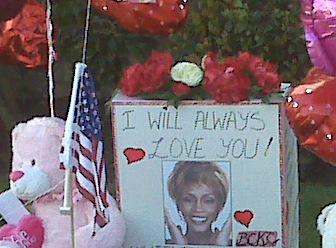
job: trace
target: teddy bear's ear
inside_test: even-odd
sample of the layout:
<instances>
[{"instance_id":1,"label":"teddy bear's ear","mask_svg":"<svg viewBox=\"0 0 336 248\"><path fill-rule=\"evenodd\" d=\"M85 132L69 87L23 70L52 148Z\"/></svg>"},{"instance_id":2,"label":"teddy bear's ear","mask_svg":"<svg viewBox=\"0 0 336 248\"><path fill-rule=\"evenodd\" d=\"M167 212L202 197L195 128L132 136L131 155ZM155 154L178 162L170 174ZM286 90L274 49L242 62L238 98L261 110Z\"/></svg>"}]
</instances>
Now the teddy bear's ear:
<instances>
[{"instance_id":1,"label":"teddy bear's ear","mask_svg":"<svg viewBox=\"0 0 336 248\"><path fill-rule=\"evenodd\" d=\"M12 140L15 141L20 133L22 133L26 128L35 126L40 127L40 130L43 130L49 132L47 133L52 133L57 136L61 139L62 138L64 134L65 122L64 120L56 117L36 117L26 122L28 123L20 123L16 125L12 131Z\"/></svg>"},{"instance_id":2,"label":"teddy bear's ear","mask_svg":"<svg viewBox=\"0 0 336 248\"><path fill-rule=\"evenodd\" d=\"M17 137L22 131L26 125L26 123L21 123L17 124L13 129L12 132L12 139L14 142L17 138Z\"/></svg>"},{"instance_id":3,"label":"teddy bear's ear","mask_svg":"<svg viewBox=\"0 0 336 248\"><path fill-rule=\"evenodd\" d=\"M42 118L36 118L31 121L33 121L40 125L44 127L48 133L51 133L56 136L62 139L64 135L65 125L65 121L62 119L55 117L44 117ZM36 123L31 123L34 124Z\"/></svg>"}]
</instances>

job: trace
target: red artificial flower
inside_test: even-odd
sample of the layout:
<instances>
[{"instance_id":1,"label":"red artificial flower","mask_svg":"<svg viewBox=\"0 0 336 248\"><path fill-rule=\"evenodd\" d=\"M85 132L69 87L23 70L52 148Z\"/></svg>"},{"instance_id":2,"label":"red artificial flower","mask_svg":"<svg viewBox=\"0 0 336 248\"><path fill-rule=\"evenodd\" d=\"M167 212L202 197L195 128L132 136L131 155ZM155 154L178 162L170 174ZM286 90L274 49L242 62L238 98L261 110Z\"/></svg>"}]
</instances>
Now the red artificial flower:
<instances>
[{"instance_id":1,"label":"red artificial flower","mask_svg":"<svg viewBox=\"0 0 336 248\"><path fill-rule=\"evenodd\" d=\"M277 72L276 69L275 65L268 62L263 61L262 59L247 52L243 52L245 53L240 54L238 58L239 62L248 70L251 72L254 77L256 81L256 83L261 89L262 93L267 94L268 94L276 90L279 90L281 83L281 78Z\"/></svg>"},{"instance_id":2,"label":"red artificial flower","mask_svg":"<svg viewBox=\"0 0 336 248\"><path fill-rule=\"evenodd\" d=\"M202 63L202 67L206 68L209 67L216 65L218 65L220 63L218 57L218 55L216 53L212 52L208 52L206 56L203 59Z\"/></svg>"},{"instance_id":3,"label":"red artificial flower","mask_svg":"<svg viewBox=\"0 0 336 248\"><path fill-rule=\"evenodd\" d=\"M180 82L175 82L173 86L173 91L175 95L179 96L184 95L190 92L191 90L193 88L184 83Z\"/></svg>"},{"instance_id":4,"label":"red artificial flower","mask_svg":"<svg viewBox=\"0 0 336 248\"><path fill-rule=\"evenodd\" d=\"M162 88L166 84L167 80L170 75L170 70L172 65L174 61L172 56L168 53L161 53L153 51L150 58L145 62L144 67L144 71L143 75L144 77L141 84L141 90L146 93L152 93Z\"/></svg>"},{"instance_id":5,"label":"red artificial flower","mask_svg":"<svg viewBox=\"0 0 336 248\"><path fill-rule=\"evenodd\" d=\"M124 75L119 84L119 87L122 93L128 96L133 97L139 95L141 92L141 84L143 79L144 81L144 67L141 63L137 63L130 66L124 71Z\"/></svg>"},{"instance_id":6,"label":"red artificial flower","mask_svg":"<svg viewBox=\"0 0 336 248\"><path fill-rule=\"evenodd\" d=\"M48 63L48 43L46 35L47 30L45 6L34 0L27 0L21 12L16 16L13 19L0 23L0 62L2 63L18 65L28 68L44 69ZM12 1L12 6L18 1ZM2 9L1 9L1 11L7 11Z\"/></svg>"},{"instance_id":7,"label":"red artificial flower","mask_svg":"<svg viewBox=\"0 0 336 248\"><path fill-rule=\"evenodd\" d=\"M231 57L226 59L224 63L219 63L216 55L212 53L204 60L205 71L204 84L204 88L210 95L214 99L219 102L230 104L239 102L248 98L249 94L250 82L249 78L245 75L245 71L239 62L237 58Z\"/></svg>"},{"instance_id":8,"label":"red artificial flower","mask_svg":"<svg viewBox=\"0 0 336 248\"><path fill-rule=\"evenodd\" d=\"M132 97L136 96L142 93L152 93L162 88L165 84L170 74L170 68L173 63L173 59L171 55L167 53L161 53L154 51L149 59L143 64L138 63L130 66L124 71L124 75L120 82L119 87L122 92L126 95Z\"/></svg>"}]
</instances>

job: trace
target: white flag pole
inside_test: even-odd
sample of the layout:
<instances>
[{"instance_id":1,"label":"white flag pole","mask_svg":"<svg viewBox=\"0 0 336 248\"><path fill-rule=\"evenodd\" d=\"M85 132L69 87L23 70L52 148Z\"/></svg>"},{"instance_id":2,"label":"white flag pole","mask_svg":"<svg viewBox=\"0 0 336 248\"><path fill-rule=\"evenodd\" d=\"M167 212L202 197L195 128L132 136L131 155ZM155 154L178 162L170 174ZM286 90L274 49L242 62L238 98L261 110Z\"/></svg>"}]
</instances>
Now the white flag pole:
<instances>
[{"instance_id":1,"label":"white flag pole","mask_svg":"<svg viewBox=\"0 0 336 248\"><path fill-rule=\"evenodd\" d=\"M63 207L60 207L60 211L62 215L71 215L71 240L72 248L76 247L75 246L74 233L74 213L72 201L72 178L73 164L71 144L73 142L72 137L74 130L74 122L75 114L76 102L78 95L78 91L81 80L81 75L82 77L86 65L82 63L75 63L75 73L73 83L71 99L68 114L65 126L65 131L63 139L63 145L64 149L63 158L65 169L64 197Z\"/></svg>"}]
</instances>

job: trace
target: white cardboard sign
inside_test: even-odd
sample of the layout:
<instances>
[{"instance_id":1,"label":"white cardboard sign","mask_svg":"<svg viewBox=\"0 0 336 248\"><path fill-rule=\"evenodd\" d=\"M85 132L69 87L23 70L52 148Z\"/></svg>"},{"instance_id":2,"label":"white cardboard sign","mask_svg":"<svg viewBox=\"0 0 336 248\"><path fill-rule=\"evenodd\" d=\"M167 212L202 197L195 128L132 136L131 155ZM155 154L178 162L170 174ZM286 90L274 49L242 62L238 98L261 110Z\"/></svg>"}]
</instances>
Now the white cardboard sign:
<instances>
[{"instance_id":1,"label":"white cardboard sign","mask_svg":"<svg viewBox=\"0 0 336 248\"><path fill-rule=\"evenodd\" d=\"M119 202L127 223L128 230L125 247L181 247L170 228L180 227L179 234L189 247L298 247L297 200L297 161L295 137L286 123L283 103L278 102L267 105L259 102L252 102L239 105L224 105L209 101L196 102L192 101L182 102L176 109L172 106L167 107L164 101L139 100L117 95L112 104L112 119L114 150ZM216 229L222 230L225 225L225 233L220 243ZM287 235L290 230L292 235Z\"/></svg>"},{"instance_id":2,"label":"white cardboard sign","mask_svg":"<svg viewBox=\"0 0 336 248\"><path fill-rule=\"evenodd\" d=\"M25 215L30 215L30 213L25 207L22 203L14 194L11 190L8 190L0 194L0 213L6 221L9 224L16 225L18 224L20 219Z\"/></svg>"}]
</instances>

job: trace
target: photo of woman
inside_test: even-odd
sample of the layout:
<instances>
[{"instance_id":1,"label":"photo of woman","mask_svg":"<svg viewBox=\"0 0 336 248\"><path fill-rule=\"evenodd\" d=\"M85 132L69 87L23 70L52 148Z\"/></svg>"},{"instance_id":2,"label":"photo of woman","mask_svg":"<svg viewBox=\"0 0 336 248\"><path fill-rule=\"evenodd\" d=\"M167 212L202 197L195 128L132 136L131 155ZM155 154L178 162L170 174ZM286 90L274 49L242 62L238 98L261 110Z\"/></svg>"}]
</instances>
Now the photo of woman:
<instances>
[{"instance_id":1,"label":"photo of woman","mask_svg":"<svg viewBox=\"0 0 336 248\"><path fill-rule=\"evenodd\" d=\"M232 246L231 234L232 230L231 212L227 213L226 221L222 221L220 228L213 228L214 223L218 218L223 209L231 211L231 206L227 205L230 196L229 181L227 176L221 167L216 162L204 161L180 161L175 163L174 167L167 178L167 188L168 194L175 205L176 210L166 206L165 213L165 221L169 234L165 244L192 245ZM171 212L178 212L179 217L184 224L184 228L173 219Z\"/></svg>"}]
</instances>

